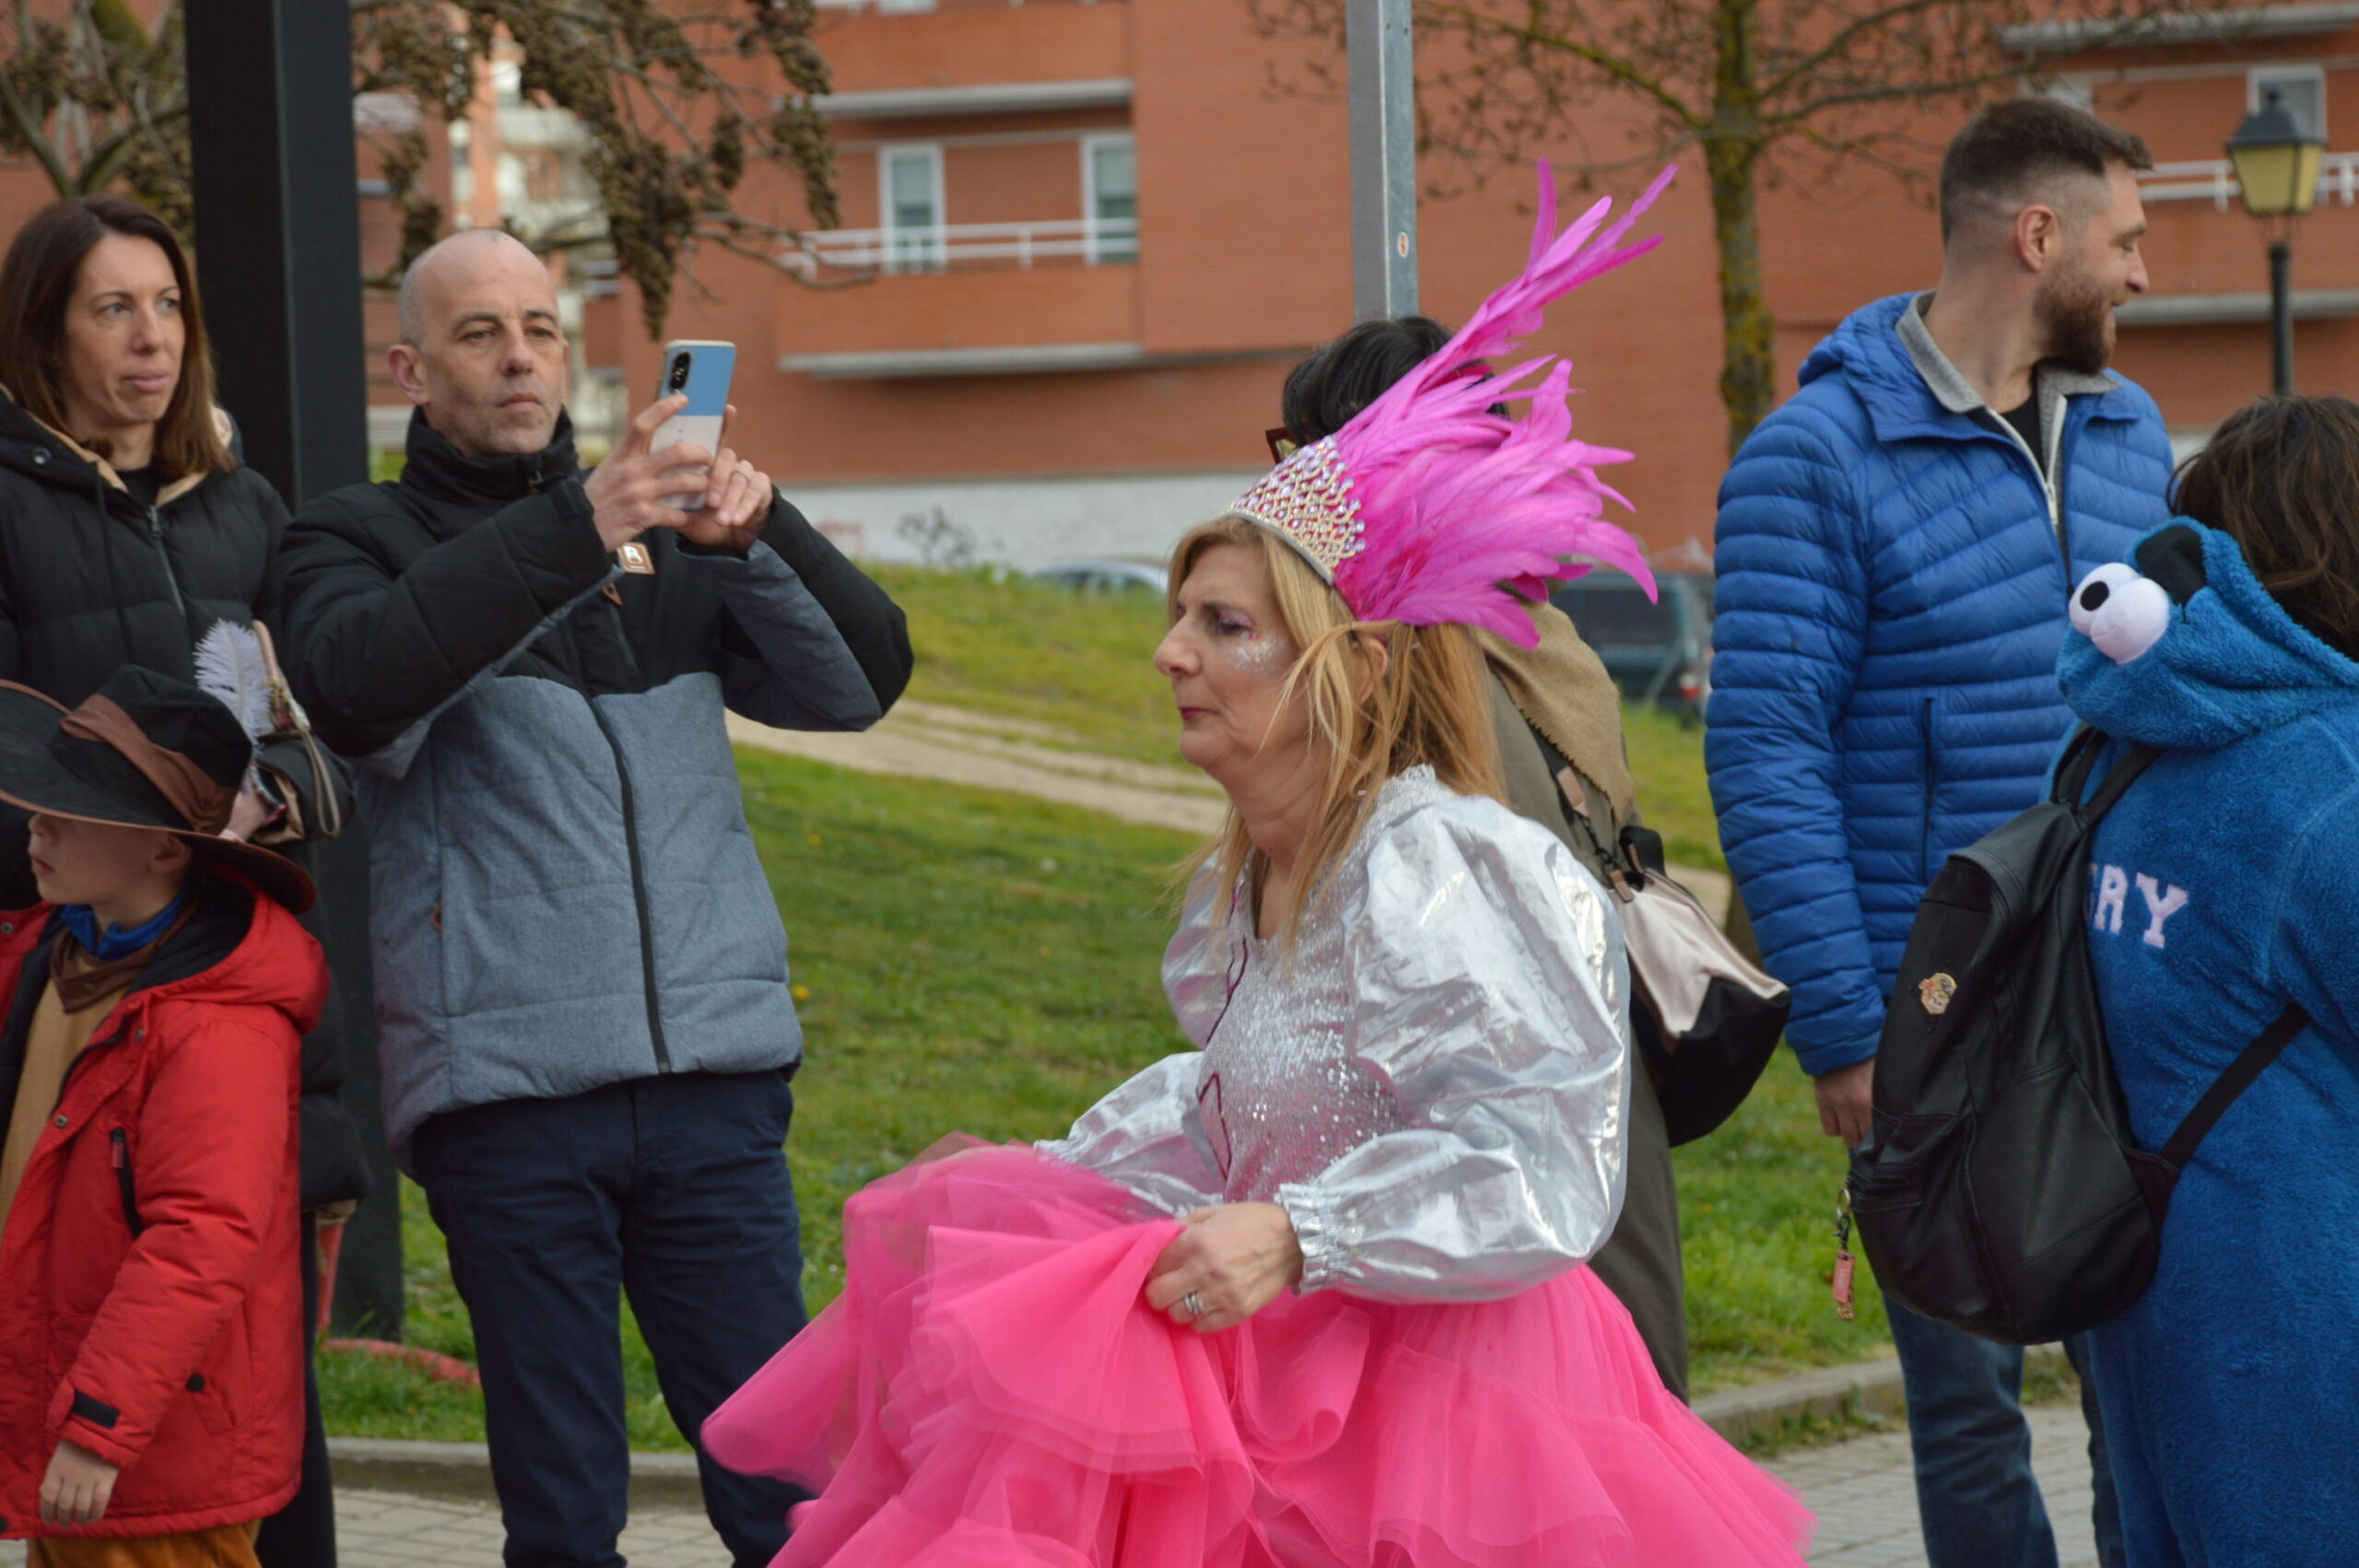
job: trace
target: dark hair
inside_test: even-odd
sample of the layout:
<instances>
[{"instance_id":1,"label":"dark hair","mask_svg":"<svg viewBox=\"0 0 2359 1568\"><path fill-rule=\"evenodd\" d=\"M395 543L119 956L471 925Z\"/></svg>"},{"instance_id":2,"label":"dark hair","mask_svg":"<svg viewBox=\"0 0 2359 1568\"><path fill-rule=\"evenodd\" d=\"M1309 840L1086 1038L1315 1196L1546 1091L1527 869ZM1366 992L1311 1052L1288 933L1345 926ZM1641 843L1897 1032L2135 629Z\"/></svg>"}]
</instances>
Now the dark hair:
<instances>
[{"instance_id":1,"label":"dark hair","mask_svg":"<svg viewBox=\"0 0 2359 1568\"><path fill-rule=\"evenodd\" d=\"M2175 480L2174 509L2235 538L2257 578L2294 620L2347 656L2359 658L2359 404L2340 397L2265 397L2223 422L2207 446L2181 467Z\"/></svg>"},{"instance_id":2,"label":"dark hair","mask_svg":"<svg viewBox=\"0 0 2359 1568\"><path fill-rule=\"evenodd\" d=\"M1939 204L1942 239L1946 244L1960 226L1978 216L2004 211L2008 216L2037 185L2059 175L2079 173L2105 180L2117 163L2134 171L2153 168L2153 158L2142 137L2108 125L2088 112L2047 97L2023 96L1990 104L1978 111L1950 142L1942 158L1939 181Z\"/></svg>"},{"instance_id":3,"label":"dark hair","mask_svg":"<svg viewBox=\"0 0 2359 1568\"><path fill-rule=\"evenodd\" d=\"M1421 315L1366 320L1316 351L1295 367L1286 379L1281 399L1281 419L1297 439L1307 444L1334 433L1415 366L1439 350L1451 335L1439 322Z\"/></svg>"},{"instance_id":4,"label":"dark hair","mask_svg":"<svg viewBox=\"0 0 2359 1568\"><path fill-rule=\"evenodd\" d=\"M165 252L180 290L184 335L178 382L157 428L155 458L166 479L232 468L235 463L214 421L214 377L194 278L178 239L165 223L145 208L121 196L102 195L53 204L40 210L18 231L0 267L0 387L32 416L80 441L84 437L70 429L62 389L65 318L85 257L111 234L150 240Z\"/></svg>"},{"instance_id":5,"label":"dark hair","mask_svg":"<svg viewBox=\"0 0 2359 1568\"><path fill-rule=\"evenodd\" d=\"M1433 319L1419 315L1373 319L1360 322L1299 362L1287 376L1281 396L1281 420L1297 440L1305 444L1331 436L1414 368L1447 345L1452 331ZM1494 404L1491 413L1507 415L1506 407Z\"/></svg>"}]
</instances>

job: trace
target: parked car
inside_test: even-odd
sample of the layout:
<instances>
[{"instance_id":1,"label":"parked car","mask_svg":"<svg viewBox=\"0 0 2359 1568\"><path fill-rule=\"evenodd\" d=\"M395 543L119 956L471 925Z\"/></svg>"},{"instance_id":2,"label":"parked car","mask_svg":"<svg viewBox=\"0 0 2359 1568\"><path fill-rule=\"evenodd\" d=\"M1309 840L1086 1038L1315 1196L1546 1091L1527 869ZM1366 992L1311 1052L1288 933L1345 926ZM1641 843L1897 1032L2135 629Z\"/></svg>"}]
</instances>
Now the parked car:
<instances>
[{"instance_id":1,"label":"parked car","mask_svg":"<svg viewBox=\"0 0 2359 1568\"><path fill-rule=\"evenodd\" d=\"M1713 579L1709 573L1664 573L1658 576L1658 597L1651 603L1637 584L1621 574L1599 570L1560 589L1552 598L1601 658L1627 700L1658 704L1685 718L1700 719L1709 690Z\"/></svg>"},{"instance_id":2,"label":"parked car","mask_svg":"<svg viewBox=\"0 0 2359 1568\"><path fill-rule=\"evenodd\" d=\"M1052 583L1080 591L1106 592L1145 590L1161 596L1167 592L1168 568L1163 562L1119 558L1079 559L1033 569L1024 574L1030 579Z\"/></svg>"}]
</instances>

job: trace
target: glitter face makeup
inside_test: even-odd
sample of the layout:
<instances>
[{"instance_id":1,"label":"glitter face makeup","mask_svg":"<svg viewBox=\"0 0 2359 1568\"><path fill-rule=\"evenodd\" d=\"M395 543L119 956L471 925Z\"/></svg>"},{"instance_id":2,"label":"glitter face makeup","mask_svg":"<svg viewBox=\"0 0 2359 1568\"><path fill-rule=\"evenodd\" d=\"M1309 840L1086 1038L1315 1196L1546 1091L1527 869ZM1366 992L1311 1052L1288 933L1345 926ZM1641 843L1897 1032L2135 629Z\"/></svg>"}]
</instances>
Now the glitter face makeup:
<instances>
[{"instance_id":1,"label":"glitter face makeup","mask_svg":"<svg viewBox=\"0 0 2359 1568\"><path fill-rule=\"evenodd\" d=\"M1281 634L1247 629L1225 637L1218 647L1232 667L1245 673L1269 679L1281 677L1295 661L1296 654L1291 639Z\"/></svg>"}]
</instances>

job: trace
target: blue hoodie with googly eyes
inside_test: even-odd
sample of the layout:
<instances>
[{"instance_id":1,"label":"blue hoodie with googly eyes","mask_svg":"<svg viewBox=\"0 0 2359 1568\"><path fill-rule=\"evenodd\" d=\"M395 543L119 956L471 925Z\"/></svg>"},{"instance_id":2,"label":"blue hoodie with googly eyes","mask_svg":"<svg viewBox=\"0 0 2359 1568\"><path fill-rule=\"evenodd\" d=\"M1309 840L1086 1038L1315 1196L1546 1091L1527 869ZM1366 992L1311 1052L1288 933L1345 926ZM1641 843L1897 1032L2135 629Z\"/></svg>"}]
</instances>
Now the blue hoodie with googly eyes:
<instances>
[{"instance_id":1,"label":"blue hoodie with googly eyes","mask_svg":"<svg viewBox=\"0 0 2359 1568\"><path fill-rule=\"evenodd\" d=\"M2359 1562L2359 1361L2348 1343L2359 1320L2359 663L2299 626L2261 586L2229 535L2183 521L2146 535L2125 564L2098 568L2075 587L2059 681L2077 716L2120 741L2146 742L2163 753L2095 835L2087 888L2088 936L2110 1044L2137 1138L2157 1149L2244 1046L2294 1002L2313 1021L2229 1109L2194 1154L2172 1199L2154 1284L2129 1311L2094 1332L2097 1384L2133 1563L2142 1568Z\"/></svg>"}]
</instances>

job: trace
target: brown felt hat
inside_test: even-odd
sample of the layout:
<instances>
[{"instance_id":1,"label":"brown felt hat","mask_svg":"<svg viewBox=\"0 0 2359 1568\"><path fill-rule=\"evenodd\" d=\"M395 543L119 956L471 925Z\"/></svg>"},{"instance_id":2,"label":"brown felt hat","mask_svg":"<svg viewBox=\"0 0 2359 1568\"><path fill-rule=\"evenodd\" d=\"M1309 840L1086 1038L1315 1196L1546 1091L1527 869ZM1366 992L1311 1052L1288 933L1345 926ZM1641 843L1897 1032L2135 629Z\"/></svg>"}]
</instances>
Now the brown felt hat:
<instances>
[{"instance_id":1,"label":"brown felt hat","mask_svg":"<svg viewBox=\"0 0 2359 1568\"><path fill-rule=\"evenodd\" d=\"M135 666L125 666L72 711L32 688L0 681L0 799L32 812L103 825L163 830L202 846L206 858L241 872L295 913L306 911L315 899L313 884L301 867L268 849L221 836L253 757L252 743L230 708L194 684Z\"/></svg>"}]
</instances>

